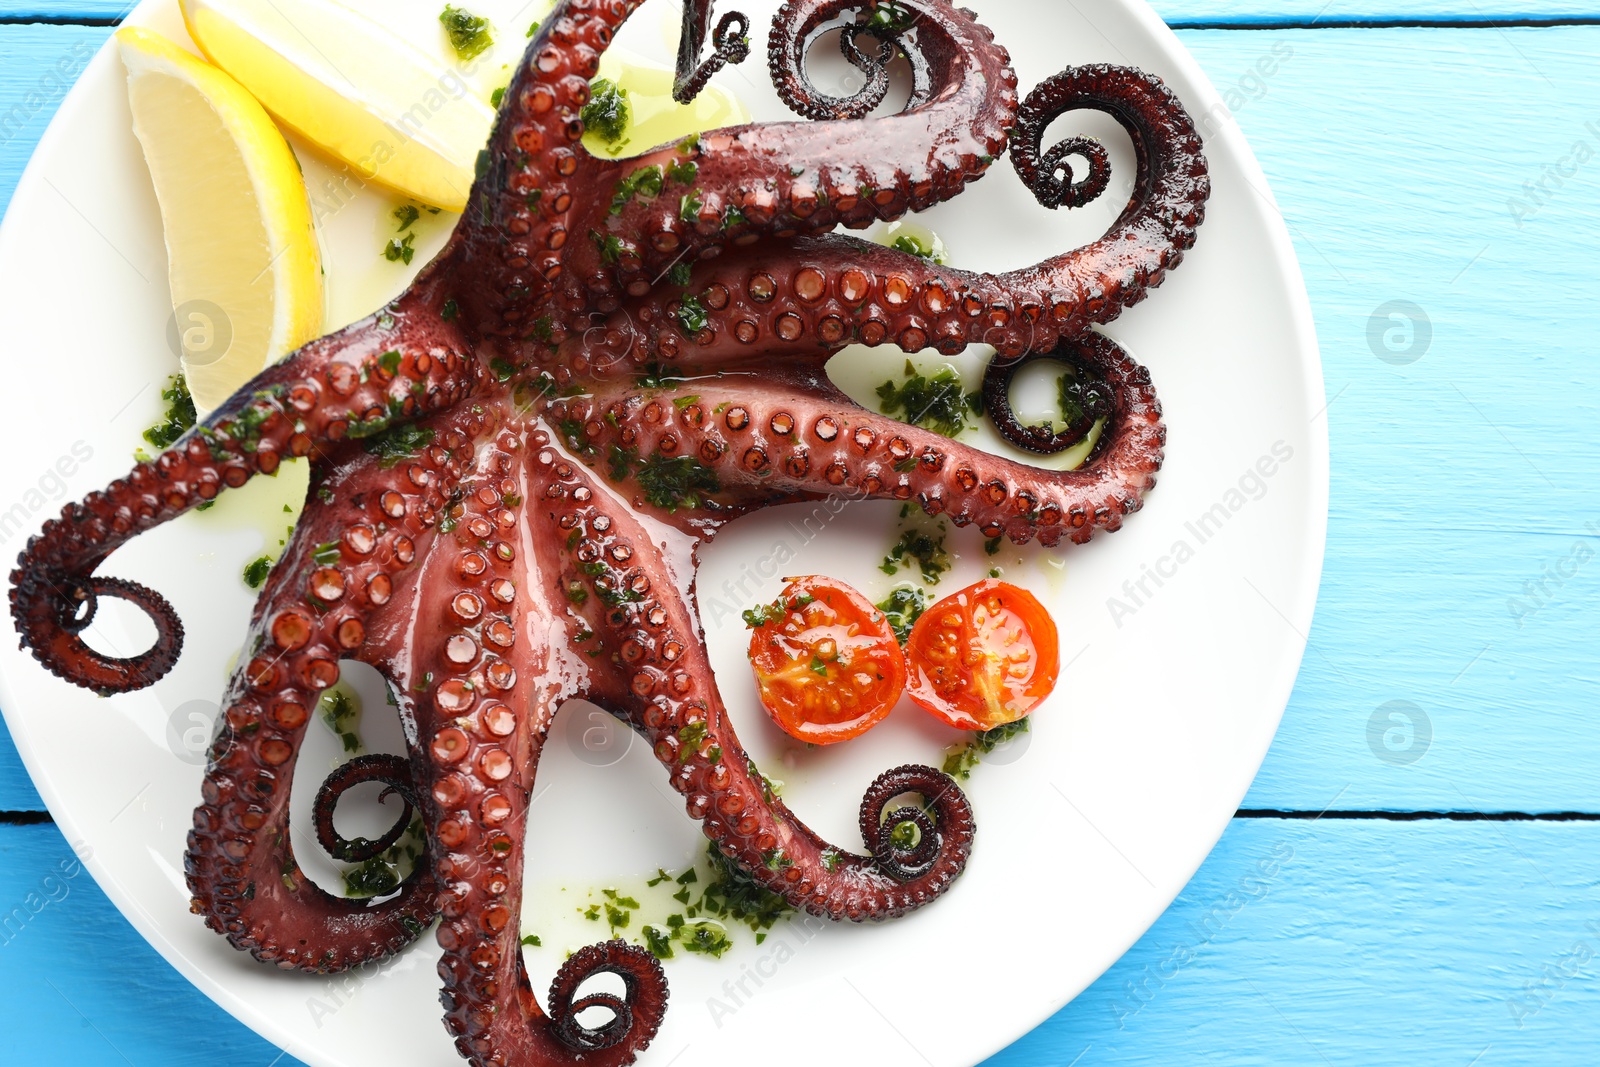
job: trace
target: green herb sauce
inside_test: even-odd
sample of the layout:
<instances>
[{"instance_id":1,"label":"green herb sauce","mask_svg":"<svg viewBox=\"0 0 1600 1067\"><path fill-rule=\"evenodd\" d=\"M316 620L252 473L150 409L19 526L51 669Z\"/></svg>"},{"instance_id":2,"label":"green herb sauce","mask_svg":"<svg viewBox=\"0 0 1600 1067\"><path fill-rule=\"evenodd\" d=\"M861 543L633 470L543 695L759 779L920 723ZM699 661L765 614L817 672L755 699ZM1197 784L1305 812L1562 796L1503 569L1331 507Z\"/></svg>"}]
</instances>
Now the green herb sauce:
<instances>
[{"instance_id":1,"label":"green herb sauce","mask_svg":"<svg viewBox=\"0 0 1600 1067\"><path fill-rule=\"evenodd\" d=\"M906 422L925 427L948 437L955 437L966 429L967 416L981 414L981 392L967 393L963 391L961 378L953 368L945 367L929 377L918 373L908 359L905 368L905 381L898 385L890 379L877 388L881 411L888 416L903 415Z\"/></svg>"},{"instance_id":2,"label":"green herb sauce","mask_svg":"<svg viewBox=\"0 0 1600 1067\"><path fill-rule=\"evenodd\" d=\"M881 564L880 569L884 574L894 575L903 567L909 567L914 563L920 570L924 583L930 585L937 584L945 572L949 570L952 564L945 546L946 527L939 523L936 532L920 527L914 527L904 530Z\"/></svg>"},{"instance_id":3,"label":"green herb sauce","mask_svg":"<svg viewBox=\"0 0 1600 1067\"><path fill-rule=\"evenodd\" d=\"M587 131L595 134L607 144L615 144L624 137L631 115L631 108L626 91L609 79L599 78L591 83L591 100L581 110L580 117Z\"/></svg>"},{"instance_id":4,"label":"green herb sauce","mask_svg":"<svg viewBox=\"0 0 1600 1067\"><path fill-rule=\"evenodd\" d=\"M906 643L913 626L928 607L928 598L924 590L908 584L903 584L894 588L886 599L877 605L884 615L902 646Z\"/></svg>"},{"instance_id":5,"label":"green herb sauce","mask_svg":"<svg viewBox=\"0 0 1600 1067\"><path fill-rule=\"evenodd\" d=\"M459 59L466 61L476 58L493 45L490 20L476 16L465 10L448 4L439 16L439 20L445 29L449 42Z\"/></svg>"},{"instance_id":6,"label":"green herb sauce","mask_svg":"<svg viewBox=\"0 0 1600 1067\"><path fill-rule=\"evenodd\" d=\"M195 426L197 419L196 409L184 376L180 373L172 376L161 394L168 407L161 421L143 432L142 438L155 448L164 449L169 447Z\"/></svg>"}]
</instances>

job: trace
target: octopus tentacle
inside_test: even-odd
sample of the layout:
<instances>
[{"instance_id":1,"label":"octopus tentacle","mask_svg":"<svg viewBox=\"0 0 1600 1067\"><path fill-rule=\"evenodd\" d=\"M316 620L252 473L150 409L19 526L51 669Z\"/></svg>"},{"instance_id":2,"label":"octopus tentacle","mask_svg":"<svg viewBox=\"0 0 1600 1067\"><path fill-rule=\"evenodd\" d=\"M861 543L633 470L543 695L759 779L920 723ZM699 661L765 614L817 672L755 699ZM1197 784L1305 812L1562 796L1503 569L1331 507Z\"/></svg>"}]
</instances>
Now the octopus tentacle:
<instances>
[{"instance_id":1,"label":"octopus tentacle","mask_svg":"<svg viewBox=\"0 0 1600 1067\"><path fill-rule=\"evenodd\" d=\"M1093 348L1102 342L1092 333L1085 338L1065 338L1055 351L1030 353L1014 364L992 361L984 376L982 392L985 413L1003 438L1016 447L1042 455L1057 454L1077 446L1086 440L1097 422L1115 416L1115 399L1093 373ZM1030 362L1041 359L1065 362L1088 374L1087 380L1079 379L1069 388L1069 395L1074 394L1080 410L1058 431L1045 426L1023 426L1013 410L1010 392L1017 372Z\"/></svg>"},{"instance_id":2,"label":"octopus tentacle","mask_svg":"<svg viewBox=\"0 0 1600 1067\"><path fill-rule=\"evenodd\" d=\"M123 579L59 576L50 571L35 569L25 550L13 575L13 612L25 646L33 648L36 657L57 676L107 695L144 688L163 677L176 662L184 636L183 624L168 601L153 590ZM155 625L156 640L148 651L128 658L101 654L83 641L80 634L92 624L100 597L123 599L140 608Z\"/></svg>"},{"instance_id":3,"label":"octopus tentacle","mask_svg":"<svg viewBox=\"0 0 1600 1067\"><path fill-rule=\"evenodd\" d=\"M713 52L703 63L699 59L710 25L713 8L712 0L693 0L684 5L684 28L681 38L673 91L673 98L683 105L692 102L704 88L710 78L727 65L742 63L749 55L749 18L740 12L731 12L723 16L712 35Z\"/></svg>"},{"instance_id":4,"label":"octopus tentacle","mask_svg":"<svg viewBox=\"0 0 1600 1067\"><path fill-rule=\"evenodd\" d=\"M332 615L319 619L304 607L307 576L302 568L286 568L273 574L257 612L247 647L260 650L243 658L234 673L202 789L203 802L195 811L185 862L192 909L235 946L282 968L327 973L393 954L414 940L437 913L437 889L431 873L423 864L391 899L372 905L337 898L318 887L298 868L289 820L290 788L304 734L322 691L338 678L338 662L355 616Z\"/></svg>"},{"instance_id":5,"label":"octopus tentacle","mask_svg":"<svg viewBox=\"0 0 1600 1067\"><path fill-rule=\"evenodd\" d=\"M826 358L850 343L898 345L909 352L932 348L951 355L971 343L991 343L1008 362L1027 352L1051 350L1062 337L1084 333L1091 324L1109 322L1159 284L1193 244L1210 186L1199 137L1181 104L1157 79L1122 68L1079 67L1051 80L1030 96L1032 125L1016 146L1032 187L1056 201L1086 197L1106 181L1098 162L1104 153L1070 140L1054 165L1058 171L1068 155L1085 152L1091 161L1090 176L1064 190L1054 172L1038 168L1038 138L1048 118L1078 107L1104 109L1123 122L1134 136L1139 171L1131 201L1107 234L1090 244L1027 268L996 275L961 271L843 235L805 237L738 250L696 266L686 286L659 286L610 315L603 329L585 334L585 344L600 336L605 349L623 358L608 365L628 371L656 360L709 369L758 354ZM574 340L561 350L569 359L580 342Z\"/></svg>"},{"instance_id":6,"label":"octopus tentacle","mask_svg":"<svg viewBox=\"0 0 1600 1067\"><path fill-rule=\"evenodd\" d=\"M1144 297L1194 244L1211 188L1201 137L1180 101L1160 79L1131 68L1106 65L1076 67L1045 81L1030 94L1019 111L1011 157L1019 175L1044 206L1053 207L1103 187L1104 154L1086 149L1079 139L1044 152L1042 140L1049 123L1072 110L1095 109L1114 117L1132 138L1136 155L1135 188L1130 202L1106 236L1070 254L1064 264L1021 271L1002 276L1008 286L1044 292L1061 286L1058 276L1065 272L1084 294L1084 311L1092 322L1105 324ZM1060 172L1068 154L1086 154L1092 172L1084 189L1066 182Z\"/></svg>"},{"instance_id":7,"label":"octopus tentacle","mask_svg":"<svg viewBox=\"0 0 1600 1067\"><path fill-rule=\"evenodd\" d=\"M556 977L547 1015L533 997L519 946L525 828L539 759L555 709L582 685L583 667L558 670L553 638L571 641L579 628L557 575L532 553L526 533L514 535L522 508L531 511L545 499L548 474L529 476L525 450L542 444L484 419L472 435L473 464L449 530L438 534L395 592L396 614L423 621L387 648L380 668L401 683L399 696L415 739L415 758L442 893L439 943L447 1025L462 1055L474 1063L625 1065L649 1042L664 1013L665 985L656 963L643 950L611 944L580 952ZM600 970L623 974L630 995L616 1000L574 996L581 983ZM575 1015L591 1005L612 1008L613 1022L596 1029L580 1024Z\"/></svg>"},{"instance_id":8,"label":"octopus tentacle","mask_svg":"<svg viewBox=\"0 0 1600 1067\"><path fill-rule=\"evenodd\" d=\"M332 772L319 789L313 805L313 823L319 843L334 859L345 862L363 862L380 855L399 841L410 824L416 802L410 779L409 764L401 757L384 754L367 754L350 760ZM351 787L376 781L385 785L380 801L391 795L399 796L403 804L402 812L390 829L377 839L346 839L335 829L333 817L339 800Z\"/></svg>"},{"instance_id":9,"label":"octopus tentacle","mask_svg":"<svg viewBox=\"0 0 1600 1067\"><path fill-rule=\"evenodd\" d=\"M182 629L166 600L132 583L90 578L105 556L130 539L215 498L223 489L240 486L257 474L274 474L285 456L303 457L347 439L365 437L458 402L476 388L485 373L461 348L450 327L425 317L414 299L307 346L262 372L207 419L155 459L138 464L126 477L68 507L27 543L12 574L11 610L24 643L45 666L64 679L105 692L122 692L150 685L169 670L181 650ZM158 628L157 644L148 652L124 661L103 655L86 646L77 635L87 623L96 594L122 597L145 609Z\"/></svg>"},{"instance_id":10,"label":"octopus tentacle","mask_svg":"<svg viewBox=\"0 0 1600 1067\"><path fill-rule=\"evenodd\" d=\"M859 4L836 2L822 5L812 3L809 10L795 7L774 21L769 56L772 79L781 101L796 113L810 119L843 121L863 118L880 105L889 90L888 65L899 48L900 35L858 24L847 25L840 28L840 48L845 58L867 78L863 87L850 97L834 97L815 87L806 73L807 57L813 44L825 30L824 24ZM925 69L919 69L912 97L926 97L928 87ZM880 46L874 57L860 47L859 36L875 36Z\"/></svg>"},{"instance_id":11,"label":"octopus tentacle","mask_svg":"<svg viewBox=\"0 0 1600 1067\"><path fill-rule=\"evenodd\" d=\"M604 1052L627 1042L634 1044L630 1052L642 1051L649 1038L639 1041L640 1020L647 1020L652 1032L664 1016L668 994L664 971L651 953L618 939L582 948L565 962L552 982L548 999L557 1037L570 1049L580 1053ZM576 997L580 984L603 972L621 976L626 990L623 997L602 993ZM609 1009L613 1016L599 1028L586 1025L578 1019L578 1014L595 1007Z\"/></svg>"},{"instance_id":12,"label":"octopus tentacle","mask_svg":"<svg viewBox=\"0 0 1600 1067\"><path fill-rule=\"evenodd\" d=\"M989 538L1003 534L1020 544L1037 536L1044 544L1088 540L1096 529L1119 529L1124 517L1140 508L1160 469L1166 435L1160 404L1147 372L1111 339L1092 333L1065 343L1059 357L1085 366L1103 381L1114 405L1094 454L1077 470L1051 471L1019 463L861 408L814 371L757 369L692 380L659 392L626 389L552 401L551 417L581 426L581 441L597 463L619 447L640 458L685 456L704 466L721 493L727 515L768 502L817 495L845 495L916 501L929 515L944 515L957 525L977 524ZM649 506L648 494L635 490L634 506ZM653 402L658 419L638 417Z\"/></svg>"},{"instance_id":13,"label":"octopus tentacle","mask_svg":"<svg viewBox=\"0 0 1600 1067\"><path fill-rule=\"evenodd\" d=\"M459 256L460 269L472 271L477 282L459 295L464 322L475 332L492 336L526 336L536 317L535 310L544 311L557 340L565 335L570 308L548 308L549 298L565 272L573 241L588 242L581 207L615 164L595 159L581 144L585 127L580 113L591 97L590 81L597 75L600 57L642 0L560 0L528 47L506 91L463 219L446 254ZM691 0L690 7L709 6L708 0Z\"/></svg>"},{"instance_id":14,"label":"octopus tentacle","mask_svg":"<svg viewBox=\"0 0 1600 1067\"><path fill-rule=\"evenodd\" d=\"M588 697L623 717L645 738L669 773L670 785L686 798L686 809L725 854L761 884L809 913L859 921L886 919L923 906L944 892L966 866L975 827L969 804L952 779L928 768L891 772L867 793L862 818L874 855L856 855L830 845L802 823L772 791L740 745L715 682L701 632L669 569L642 555L652 541L635 516L574 465L551 452L538 459L553 475L542 502L559 528L573 533L561 582L566 591L584 590L578 610L599 647ZM906 791L921 792L935 810L930 859L914 869L883 848L876 822L886 801Z\"/></svg>"},{"instance_id":15,"label":"octopus tentacle","mask_svg":"<svg viewBox=\"0 0 1600 1067\"><path fill-rule=\"evenodd\" d=\"M281 562L271 570L229 690L227 707L212 751L186 859L193 908L236 946L282 966L315 971L336 970L391 953L413 940L438 912L436 881L427 863L418 868L393 899L369 907L331 897L299 871L289 825L290 788L304 733L323 691L339 679L341 658L379 662L398 629L396 591L410 582L418 559L463 472L468 436L483 420L469 408L425 421L412 456L373 457L353 442L333 446L313 464L313 492ZM345 788L370 771L396 785L419 780L387 757L353 762L334 774L317 799L318 836L328 845L321 818Z\"/></svg>"},{"instance_id":16,"label":"octopus tentacle","mask_svg":"<svg viewBox=\"0 0 1600 1067\"><path fill-rule=\"evenodd\" d=\"M628 197L618 184L618 205L602 197L594 202L585 230L595 234L575 249L568 266L600 301L645 294L666 269L729 245L748 245L763 236L827 231L840 223L860 227L879 219L893 219L953 197L982 174L1004 150L1017 105L1016 78L1007 55L984 26L942 0L904 0L918 20L915 40L921 81L909 107L897 115L847 122L770 123L724 129L614 165L607 182L620 183L625 176L656 167L664 178L661 195ZM788 71L803 37L839 11L861 6L858 0L805 0L787 5L776 16L770 48L776 71Z\"/></svg>"},{"instance_id":17,"label":"octopus tentacle","mask_svg":"<svg viewBox=\"0 0 1600 1067\"><path fill-rule=\"evenodd\" d=\"M437 915L446 1024L463 1055L481 1067L629 1064L656 1034L667 1005L666 977L649 952L614 941L585 947L558 969L542 1010L520 953L524 842L538 766L556 708L581 695L611 710L645 738L691 815L728 860L799 909L835 919L878 921L925 905L951 887L972 855L974 811L952 779L929 767L895 766L867 786L858 816L864 855L830 846L787 809L741 746L711 668L694 601L694 549L734 515L779 502L881 496L1017 541L1083 541L1139 508L1161 465L1165 433L1148 373L1094 328L1145 297L1193 244L1210 187L1200 139L1184 109L1156 78L1125 68L1086 65L1050 78L1020 103L1008 55L971 13L944 0L784 0L766 42L778 94L808 121L722 129L621 162L585 152L583 110L602 54L642 0L558 0L509 86L464 215L450 243L395 304L265 370L175 447L50 521L20 555L10 599L23 644L60 677L110 693L148 686L173 666L183 634L175 612L156 592L94 572L125 541L293 457L311 457L312 496L258 603L212 748L185 862L194 910L235 946L286 969L329 972L397 951ZM1048 125L1077 108L1107 112L1130 133L1138 162L1131 199L1104 237L1032 267L998 275L964 272L827 231L899 216L953 196L1014 145L1018 174L1046 208L1082 206L1109 188L1109 154L1087 137L1046 143ZM367 662L383 676L397 705L409 755L359 757L328 776L313 805L314 836L336 859L368 860L396 841L415 810L428 828L427 859L389 899L363 905L321 892L297 866L288 815L292 776L316 701L339 676L341 659ZM822 363L850 343L957 352L976 341L997 349L983 383L989 415L1006 441L1039 454L1100 434L1080 470L1044 470L859 408L829 382ZM745 16L687 0L676 92L686 98L747 51ZM1046 358L1081 368L1063 432L1019 424L1008 394L1019 367ZM97 653L83 639L103 596L129 600L153 617L156 647L125 660ZM400 821L373 841L342 839L332 819L339 797L360 782L379 782L406 802ZM832 29L867 85L854 98L831 98L806 79L807 50ZM897 53L911 63L913 90L900 114L875 118ZM602 972L622 978L623 995L584 990Z\"/></svg>"}]
</instances>

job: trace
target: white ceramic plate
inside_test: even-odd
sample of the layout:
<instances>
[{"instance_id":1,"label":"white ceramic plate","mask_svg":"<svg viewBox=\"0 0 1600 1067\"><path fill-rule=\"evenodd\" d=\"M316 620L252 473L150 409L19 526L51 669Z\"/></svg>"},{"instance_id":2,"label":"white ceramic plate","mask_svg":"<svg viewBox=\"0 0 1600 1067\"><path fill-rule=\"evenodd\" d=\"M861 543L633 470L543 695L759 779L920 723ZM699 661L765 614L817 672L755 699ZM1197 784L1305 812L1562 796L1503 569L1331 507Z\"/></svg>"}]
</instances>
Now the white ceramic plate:
<instances>
[{"instance_id":1,"label":"white ceramic plate","mask_svg":"<svg viewBox=\"0 0 1600 1067\"><path fill-rule=\"evenodd\" d=\"M1322 380L1302 278L1263 176L1217 94L1175 38L1139 0L970 0L1014 56L1024 90L1073 63L1133 63L1162 75L1203 124L1215 190L1198 245L1164 287L1108 330L1150 368L1164 400L1171 437L1161 486L1121 533L1051 554L1003 552L999 563L1046 598L1062 628L1065 678L1026 738L977 771L968 786L981 827L971 867L949 894L925 911L879 928L779 926L759 948L747 933L723 960L670 960L671 1011L644 1063L717 1063L758 1042L768 1063L812 1063L825 1048L851 1047L856 1063L972 1065L1034 1027L1089 984L1140 936L1184 885L1222 832L1266 751L1295 678L1315 600L1324 540L1328 473ZM456 1060L440 1021L431 937L375 972L320 979L278 973L232 950L188 912L181 860L211 718L253 601L238 575L284 521L269 484L251 505L190 516L137 539L101 569L164 591L189 625L181 664L153 689L105 701L56 680L0 635L0 705L39 791L105 891L147 940L211 998L269 1039L315 1066L445 1064ZM0 551L13 553L52 511L126 472L140 433L160 412L156 385L174 370L160 216L129 120L120 62L106 50L94 59L39 146L0 231L0 340L20 402L9 407L10 462L0 466ZM800 755L763 718L742 660L745 637L736 610L776 594L780 573L830 572L879 595L891 584L875 567L893 536L895 505L858 504L820 530L790 508L739 521L706 552L699 580L708 641L739 732L759 762L784 780L792 809L832 840L856 848L855 805L874 774L901 761L937 761L954 735L904 708L859 742ZM544 990L565 948L598 938L565 897L686 864L704 845L648 753L581 707L563 712L545 757L531 835L527 929L541 933L546 947L527 955L535 989ZM963 266L994 270L1028 264L1093 238L1122 206L1111 197L1081 213L1043 212L1004 165L957 200L924 216ZM402 287L410 273L377 257L389 202L307 156L308 178L325 205L331 325L356 318ZM479 90L495 85L544 3L475 3L497 20L503 50L477 73ZM671 0L651 0L620 42L667 65L674 42ZM784 118L758 58L717 78L762 118ZM363 3L422 42L437 39L437 0ZM981 1011L951 1011L928 975L982 975ZM94 638L132 652L151 630L111 604ZM956 532L952 591L990 567L975 533ZM150 0L129 19L183 37L172 0ZM399 734L376 701L364 727L372 748L392 747ZM1107 135L1125 184L1130 151L1116 128L1086 121L1082 128ZM333 761L333 741L313 731L307 771ZM884 352L856 388L897 371L900 357ZM417 268L445 237L446 218L421 240ZM777 0L739 3L763 26ZM305 774L294 792L300 817L316 782Z\"/></svg>"}]
</instances>

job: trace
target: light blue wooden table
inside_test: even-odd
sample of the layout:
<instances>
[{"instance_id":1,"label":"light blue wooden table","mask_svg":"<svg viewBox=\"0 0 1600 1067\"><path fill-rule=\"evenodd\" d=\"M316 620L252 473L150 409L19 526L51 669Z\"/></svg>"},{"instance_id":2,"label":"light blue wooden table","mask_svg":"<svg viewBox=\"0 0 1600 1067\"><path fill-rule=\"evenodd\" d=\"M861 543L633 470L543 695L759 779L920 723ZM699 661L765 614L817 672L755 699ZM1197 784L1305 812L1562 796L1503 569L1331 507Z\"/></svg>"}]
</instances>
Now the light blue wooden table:
<instances>
[{"instance_id":1,"label":"light blue wooden table","mask_svg":"<svg viewBox=\"0 0 1600 1067\"><path fill-rule=\"evenodd\" d=\"M1157 5L1225 94L1270 177L1306 273L1326 369L1333 465L1328 560L1309 652L1277 740L1239 816L1189 887L1142 941L1070 1006L992 1061L992 1067L1203 1064L1594 1065L1600 1051L1600 562L1600 284L1600 0L1163 0ZM132 1065L293 1064L196 992L140 940L85 875L61 883L49 905L0 936L0 1061ZM121 0L0 0L0 116L25 98L46 68L77 40L100 44L121 12ZM0 729L0 916L21 905L70 854ZM53 98L0 140L0 210L55 106ZM1427 331L1386 334L1395 305L1426 317ZM1293 52L1265 79L1255 64L1283 43ZM1003 992L1003 979L961 997L974 1007ZM1391 729L1397 700L1418 728ZM1274 877L1246 881L1274 857Z\"/></svg>"}]
</instances>

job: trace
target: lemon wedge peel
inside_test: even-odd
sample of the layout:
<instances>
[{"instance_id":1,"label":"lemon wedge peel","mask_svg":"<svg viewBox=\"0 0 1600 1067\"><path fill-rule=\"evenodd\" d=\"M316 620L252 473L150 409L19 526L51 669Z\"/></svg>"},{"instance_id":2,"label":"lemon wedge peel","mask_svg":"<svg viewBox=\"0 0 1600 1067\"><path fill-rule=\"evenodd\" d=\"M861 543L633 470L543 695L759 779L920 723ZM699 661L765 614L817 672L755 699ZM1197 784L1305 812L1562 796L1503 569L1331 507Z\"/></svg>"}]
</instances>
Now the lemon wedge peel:
<instances>
[{"instance_id":1,"label":"lemon wedge peel","mask_svg":"<svg viewBox=\"0 0 1600 1067\"><path fill-rule=\"evenodd\" d=\"M239 82L155 32L126 26L115 35L127 71L134 130L143 147L162 212L180 360L201 418L264 368L322 333L323 285L321 258L303 177L290 147L265 110Z\"/></svg>"},{"instance_id":2,"label":"lemon wedge peel","mask_svg":"<svg viewBox=\"0 0 1600 1067\"><path fill-rule=\"evenodd\" d=\"M284 126L357 171L360 177L423 203L459 213L464 210L475 175L478 155L488 140L496 112L476 96L463 76L473 64L457 69L447 66L379 23L332 0L181 0L180 7L191 36L205 57L242 83Z\"/></svg>"}]
</instances>

